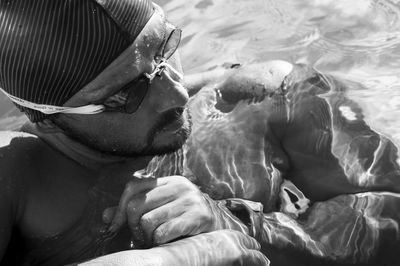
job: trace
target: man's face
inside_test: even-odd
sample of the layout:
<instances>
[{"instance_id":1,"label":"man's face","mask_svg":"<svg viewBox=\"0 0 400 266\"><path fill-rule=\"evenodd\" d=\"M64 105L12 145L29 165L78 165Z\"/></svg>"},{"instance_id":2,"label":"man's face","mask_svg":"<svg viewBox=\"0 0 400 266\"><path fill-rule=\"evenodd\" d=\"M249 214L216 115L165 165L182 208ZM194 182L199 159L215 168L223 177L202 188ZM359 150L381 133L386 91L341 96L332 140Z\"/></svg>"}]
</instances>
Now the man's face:
<instances>
[{"instance_id":1,"label":"man's face","mask_svg":"<svg viewBox=\"0 0 400 266\"><path fill-rule=\"evenodd\" d=\"M100 151L117 155L130 156L159 155L177 150L183 145L190 133L190 115L185 107L188 101L188 93L181 84L182 79L167 67L161 74L152 81L148 91L137 111L131 114L120 112L105 112L93 115L62 114L57 116L54 121L66 134L84 144ZM90 89L77 94L68 101L64 106L78 106L93 103L102 103L110 96L118 91L124 83L126 84L145 73L151 73L156 64L154 58L165 37L165 33L168 26L159 10L150 20L131 48L134 58L131 62L117 65L112 67L112 72L117 74L107 79L107 86L97 86L95 80ZM176 52L167 62L182 74L182 70L178 55ZM87 102L83 102L81 95L85 95ZM134 84L131 89L135 90ZM103 88L107 87L107 91Z\"/></svg>"}]
</instances>

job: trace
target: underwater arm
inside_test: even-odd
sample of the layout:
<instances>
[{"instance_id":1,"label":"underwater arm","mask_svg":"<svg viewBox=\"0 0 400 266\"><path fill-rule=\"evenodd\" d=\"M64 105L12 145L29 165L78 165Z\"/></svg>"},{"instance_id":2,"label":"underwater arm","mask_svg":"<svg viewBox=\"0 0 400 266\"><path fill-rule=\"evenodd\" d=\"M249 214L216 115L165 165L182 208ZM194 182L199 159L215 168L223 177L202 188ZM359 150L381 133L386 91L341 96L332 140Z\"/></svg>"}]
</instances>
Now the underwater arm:
<instances>
[{"instance_id":1,"label":"underwater arm","mask_svg":"<svg viewBox=\"0 0 400 266\"><path fill-rule=\"evenodd\" d=\"M245 65L237 64L233 64L228 67L219 67L213 70L198 73L185 76L184 83L185 89L186 87L191 97L201 89L208 86L214 86L219 89L229 102L246 99L248 97L263 96L279 88L286 75L288 75L292 69L292 64L285 61L277 60L260 63Z\"/></svg>"},{"instance_id":2,"label":"underwater arm","mask_svg":"<svg viewBox=\"0 0 400 266\"><path fill-rule=\"evenodd\" d=\"M286 95L288 105L286 122L281 125L285 130L280 137L284 149L290 160L290 169L284 177L293 182L313 203L307 211L298 217L280 212L264 214L262 228L258 235L264 251L274 265L342 265L346 264L369 265L398 265L400 261L396 253L400 246L400 168L398 162L398 150L395 144L382 134L376 132L365 122L361 107L347 97L346 93L351 83L346 84L314 72L309 78L298 81L295 77Z\"/></svg>"},{"instance_id":3,"label":"underwater arm","mask_svg":"<svg viewBox=\"0 0 400 266\"><path fill-rule=\"evenodd\" d=\"M229 230L222 230L198 235L167 244L162 246L149 249L123 251L96 258L90 261L76 264L71 264L68 266L77 265L87 266L96 265L135 266L212 266L214 265L225 266L237 265L240 266L268 266L270 261L259 251L260 247L256 240L242 233Z\"/></svg>"},{"instance_id":4,"label":"underwater arm","mask_svg":"<svg viewBox=\"0 0 400 266\"><path fill-rule=\"evenodd\" d=\"M345 265L349 264L364 265L398 265L399 261L397 254L400 245L399 226L400 216L398 212L398 206L400 206L400 194L378 192L350 195L343 195L327 201L314 203L306 212L297 219L290 215L279 212L263 214L263 225L258 238L262 246L263 251L271 261L272 265Z\"/></svg>"},{"instance_id":5,"label":"underwater arm","mask_svg":"<svg viewBox=\"0 0 400 266\"><path fill-rule=\"evenodd\" d=\"M202 88L210 84L217 82L224 74L226 70L227 69L221 68L216 68L218 69L203 72L194 74L186 75L184 79L184 86L187 90L189 94L189 96L193 96L195 94Z\"/></svg>"}]
</instances>

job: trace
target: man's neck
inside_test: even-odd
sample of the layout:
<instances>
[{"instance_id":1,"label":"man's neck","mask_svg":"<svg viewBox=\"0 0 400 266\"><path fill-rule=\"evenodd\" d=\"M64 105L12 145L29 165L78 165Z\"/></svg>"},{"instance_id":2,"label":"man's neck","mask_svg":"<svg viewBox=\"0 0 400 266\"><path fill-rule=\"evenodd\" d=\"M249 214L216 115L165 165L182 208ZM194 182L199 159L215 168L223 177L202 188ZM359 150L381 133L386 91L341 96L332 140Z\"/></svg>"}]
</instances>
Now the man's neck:
<instances>
[{"instance_id":1,"label":"man's neck","mask_svg":"<svg viewBox=\"0 0 400 266\"><path fill-rule=\"evenodd\" d=\"M42 128L37 124L33 124L29 122L22 127L22 131L36 135L49 145L84 167L97 172L110 172L108 171L117 172L133 173L144 168L145 168L152 157L137 157L133 158L111 155L93 149L79 142L72 139L61 132L48 132Z\"/></svg>"}]
</instances>

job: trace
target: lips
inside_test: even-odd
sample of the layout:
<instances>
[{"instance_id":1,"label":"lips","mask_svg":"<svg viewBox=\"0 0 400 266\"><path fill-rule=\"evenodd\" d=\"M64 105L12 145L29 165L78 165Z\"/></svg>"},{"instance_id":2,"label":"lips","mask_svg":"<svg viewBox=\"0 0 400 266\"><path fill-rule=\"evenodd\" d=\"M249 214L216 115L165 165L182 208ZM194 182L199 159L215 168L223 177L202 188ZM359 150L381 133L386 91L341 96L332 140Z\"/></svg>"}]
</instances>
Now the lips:
<instances>
[{"instance_id":1,"label":"lips","mask_svg":"<svg viewBox=\"0 0 400 266\"><path fill-rule=\"evenodd\" d=\"M183 117L184 108L176 108L171 110L170 110L165 113L160 121L158 128L159 128L158 132L164 132L175 131L179 129L183 126L184 122L184 115Z\"/></svg>"},{"instance_id":2,"label":"lips","mask_svg":"<svg viewBox=\"0 0 400 266\"><path fill-rule=\"evenodd\" d=\"M183 126L184 122L183 117L182 117L178 119L173 122L162 128L160 132L165 132L176 131L178 130Z\"/></svg>"}]
</instances>

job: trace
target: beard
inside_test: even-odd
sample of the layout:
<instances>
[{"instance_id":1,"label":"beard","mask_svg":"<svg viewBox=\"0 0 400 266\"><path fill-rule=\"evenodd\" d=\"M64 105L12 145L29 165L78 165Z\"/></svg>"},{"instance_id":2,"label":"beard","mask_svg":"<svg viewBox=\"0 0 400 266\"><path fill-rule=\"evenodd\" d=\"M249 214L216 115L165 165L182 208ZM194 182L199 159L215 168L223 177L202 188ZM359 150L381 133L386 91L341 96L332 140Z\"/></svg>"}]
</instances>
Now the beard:
<instances>
[{"instance_id":1,"label":"beard","mask_svg":"<svg viewBox=\"0 0 400 266\"><path fill-rule=\"evenodd\" d=\"M141 143L122 145L118 145L119 149L106 147L92 137L69 126L62 123L58 123L57 119L53 120L60 128L64 130L65 134L72 139L82 144L100 152L114 156L132 157L153 156L169 154L179 150L185 143L191 133L191 128L192 124L190 112L187 108L176 108L167 111L158 119L155 122L153 127L151 127L146 137L145 145L143 147L143 142ZM155 144L158 137L165 127L177 121L182 122L182 127L176 131L171 139L161 144Z\"/></svg>"},{"instance_id":2,"label":"beard","mask_svg":"<svg viewBox=\"0 0 400 266\"><path fill-rule=\"evenodd\" d=\"M148 155L162 155L174 152L180 149L185 143L190 135L191 131L192 123L190 112L188 109L180 108L176 108L176 109L166 112L162 119L161 118L150 131L147 143L146 148L142 150L141 154ZM174 133L173 139L170 139L167 143L155 145L155 141L157 137L162 132L165 127L179 120L182 124L182 127Z\"/></svg>"}]
</instances>

